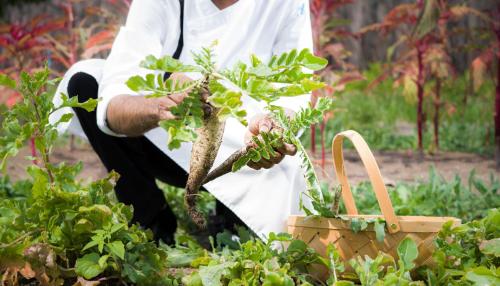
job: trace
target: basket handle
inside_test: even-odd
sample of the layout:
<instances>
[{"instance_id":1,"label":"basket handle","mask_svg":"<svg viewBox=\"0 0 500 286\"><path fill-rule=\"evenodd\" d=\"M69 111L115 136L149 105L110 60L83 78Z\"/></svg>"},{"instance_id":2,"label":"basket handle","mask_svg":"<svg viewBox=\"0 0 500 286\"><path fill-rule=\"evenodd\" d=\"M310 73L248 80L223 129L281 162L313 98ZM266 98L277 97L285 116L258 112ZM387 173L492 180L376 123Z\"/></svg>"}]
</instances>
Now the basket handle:
<instances>
[{"instance_id":1,"label":"basket handle","mask_svg":"<svg viewBox=\"0 0 500 286\"><path fill-rule=\"evenodd\" d=\"M387 223L387 228L390 233L394 233L400 231L400 225L393 208L391 201L384 183L377 163L373 155L366 142L358 132L351 130L347 130L336 135L333 140L332 147L332 154L336 175L341 185L342 197L349 215L357 215L358 213L344 168L343 147L343 139L347 138L352 142L360 157L370 178L374 191L382 213Z\"/></svg>"}]
</instances>

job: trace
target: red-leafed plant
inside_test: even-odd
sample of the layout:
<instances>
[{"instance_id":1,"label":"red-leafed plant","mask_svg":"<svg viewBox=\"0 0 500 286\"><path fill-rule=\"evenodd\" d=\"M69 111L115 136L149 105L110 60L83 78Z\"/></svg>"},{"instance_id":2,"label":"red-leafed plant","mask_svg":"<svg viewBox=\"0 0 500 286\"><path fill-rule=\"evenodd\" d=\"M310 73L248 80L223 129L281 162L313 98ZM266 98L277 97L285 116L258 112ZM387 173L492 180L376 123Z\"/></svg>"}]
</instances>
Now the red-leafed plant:
<instances>
[{"instance_id":1,"label":"red-leafed plant","mask_svg":"<svg viewBox=\"0 0 500 286\"><path fill-rule=\"evenodd\" d=\"M57 5L63 9L65 16L64 33L46 35L47 40L52 44L52 60L64 68L58 73L63 72L69 68L79 60L91 58L102 53L110 50L120 24L128 10L130 4L130 0L115 1L117 0L108 0L104 6L90 6L85 9L85 14L82 19L75 19L74 10L76 5L82 1L72 0ZM95 20L100 18L100 22Z\"/></svg>"},{"instance_id":2,"label":"red-leafed plant","mask_svg":"<svg viewBox=\"0 0 500 286\"><path fill-rule=\"evenodd\" d=\"M0 66L4 67L3 71L9 74L13 73L18 74L22 70L30 70L35 67L39 67L46 57L45 51L50 47L49 42L43 37L48 34L64 27L64 19L54 19L45 15L39 15L25 23L11 23L0 26L0 47L2 51L0 58Z\"/></svg>"},{"instance_id":3,"label":"red-leafed plant","mask_svg":"<svg viewBox=\"0 0 500 286\"><path fill-rule=\"evenodd\" d=\"M483 84L485 76L489 73L495 85L494 121L495 139L495 155L497 166L497 168L500 168L500 2L496 7L496 8L478 15L487 24L487 28L483 29L482 38L485 38L489 40L487 44L476 59L471 63L471 72L473 80L474 89L476 90Z\"/></svg>"},{"instance_id":4,"label":"red-leafed plant","mask_svg":"<svg viewBox=\"0 0 500 286\"><path fill-rule=\"evenodd\" d=\"M320 91L314 92L311 98L311 104L314 105L319 97L325 97L332 96L336 89L342 89L345 84L350 81L362 78L360 74L356 69L354 65L349 64L347 60L350 54L340 42L341 39L353 36L350 32L342 27L348 22L339 18L336 12L342 6L353 3L355 0L313 0L310 4L314 49L315 54L320 57L329 58L329 65L318 74L334 88L326 88ZM325 163L325 127L327 121L333 114L325 114L324 120L320 123L321 153L321 166L324 167ZM311 150L314 154L316 150L316 126L311 126Z\"/></svg>"},{"instance_id":5,"label":"red-leafed plant","mask_svg":"<svg viewBox=\"0 0 500 286\"><path fill-rule=\"evenodd\" d=\"M0 46L1 50L0 59L0 67L2 67L1 73L9 75L16 79L23 69L30 71L41 66L47 55L45 53L49 43L44 39L44 35L62 28L64 22L59 19L52 19L46 15L40 15L25 23L17 23L5 24L0 27ZM4 90L0 92L7 94L6 102L8 106L12 106L17 102L20 97L19 93L13 90ZM34 140L30 140L32 157L36 157L36 150L34 144Z\"/></svg>"},{"instance_id":6,"label":"red-leafed plant","mask_svg":"<svg viewBox=\"0 0 500 286\"><path fill-rule=\"evenodd\" d=\"M384 73L370 85L374 85L379 83L391 75L396 78L396 83L403 85L406 91L415 92L417 97L417 119L418 147L419 151L423 152L423 130L424 114L423 110L424 92L424 86L427 76L424 62L426 53L429 49L430 39L427 35L429 31L420 26L420 31L418 23L426 23L421 20L423 19L434 16L431 9L426 9L432 1L426 1L419 0L414 3L408 3L399 5L394 8L386 15L381 23L377 23L363 28L360 32L362 34L373 31L377 31L385 35L389 32L397 30L403 33L396 43L388 49L388 58L389 62ZM392 60L393 54L396 54L396 58ZM399 52L394 52L397 47Z\"/></svg>"},{"instance_id":7,"label":"red-leafed plant","mask_svg":"<svg viewBox=\"0 0 500 286\"><path fill-rule=\"evenodd\" d=\"M425 121L424 104L425 86L429 79L434 79L434 116L433 120L434 130L434 146L439 149L439 125L440 109L443 104L441 97L441 88L445 81L455 74L449 54L450 50L448 40L451 35L447 29L448 24L459 19L468 14L478 14L478 11L463 5L449 6L447 0L418 0L414 3L409 3L398 5L387 14L381 23L373 24L362 29L361 34L373 31L377 31L384 35L397 29L402 34L396 43L388 49L388 63L384 72L381 76L371 83L371 87L391 76L396 79L395 83L404 87L405 95L416 96L417 100L417 118L418 150L423 154L423 132Z\"/></svg>"}]
</instances>

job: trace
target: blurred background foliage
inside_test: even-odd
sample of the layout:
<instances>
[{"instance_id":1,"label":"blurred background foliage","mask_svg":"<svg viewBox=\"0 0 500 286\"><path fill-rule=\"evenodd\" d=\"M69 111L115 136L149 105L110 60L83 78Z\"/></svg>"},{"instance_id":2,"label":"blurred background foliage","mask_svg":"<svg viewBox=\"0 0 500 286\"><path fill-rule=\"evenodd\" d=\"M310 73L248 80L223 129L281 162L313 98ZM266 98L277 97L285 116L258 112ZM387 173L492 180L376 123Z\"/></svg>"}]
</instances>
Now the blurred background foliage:
<instances>
[{"instance_id":1,"label":"blurred background foliage","mask_svg":"<svg viewBox=\"0 0 500 286\"><path fill-rule=\"evenodd\" d=\"M500 120L494 115L500 112L500 100L495 104L495 90L499 84L498 75L500 3L493 0L475 1L467 0L310 0L315 53L329 59L330 66L319 74L333 87L312 95L312 105L321 96L332 96L336 98L336 109L326 115L323 122L304 135L304 140L309 145L311 152L316 154L324 161L327 151L325 146L337 132L347 129L357 129L373 148L379 150L415 150L431 154L441 151L456 151L490 155L495 154L495 146L500 146ZM36 1L1 0L0 33L0 71L15 78L20 70L31 70L41 67L48 59L49 67L58 77L79 60L107 56L119 27L124 23L131 0L56 0ZM3 89L0 93L0 102L9 107L20 98L15 92Z\"/></svg>"}]
</instances>

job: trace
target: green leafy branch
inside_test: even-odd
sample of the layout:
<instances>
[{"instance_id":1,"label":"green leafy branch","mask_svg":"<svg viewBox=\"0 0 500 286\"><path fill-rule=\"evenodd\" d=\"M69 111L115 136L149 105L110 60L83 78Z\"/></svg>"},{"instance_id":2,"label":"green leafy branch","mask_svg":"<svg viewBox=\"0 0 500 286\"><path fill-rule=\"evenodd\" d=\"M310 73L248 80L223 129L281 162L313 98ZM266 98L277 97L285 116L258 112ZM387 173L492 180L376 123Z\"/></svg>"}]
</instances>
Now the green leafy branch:
<instances>
[{"instance_id":1,"label":"green leafy branch","mask_svg":"<svg viewBox=\"0 0 500 286\"><path fill-rule=\"evenodd\" d=\"M83 108L87 110L93 110L97 104L97 100L91 99L83 103L78 102L77 98L68 99L66 95L62 94L63 102L61 106L55 107L52 102L54 94L53 90L56 80L49 80L49 72L47 66L43 70L30 74L22 72L18 83L4 74L0 76L0 84L19 92L22 96L22 101L14 106L7 114L2 123L2 127L4 131L0 140L1 145L0 150L1 163L0 167L5 170L6 159L11 156L15 156L30 138L34 138L35 148L39 151L43 166L47 171L50 181L54 181L53 166L51 166L49 158L50 149L57 137L56 126L64 122L68 122L72 118L72 114L63 115L59 121L54 124L49 124L49 116L58 109L65 107L74 107Z\"/></svg>"},{"instance_id":2,"label":"green leafy branch","mask_svg":"<svg viewBox=\"0 0 500 286\"><path fill-rule=\"evenodd\" d=\"M262 63L256 56L252 55L250 67L240 61L233 69L216 70L215 57L212 47L204 48L198 53L193 53L193 58L196 65L187 65L169 56L159 58L149 56L141 62L140 67L156 72L141 76L133 76L125 83L134 92L145 93L150 97L160 97L180 93L190 93L192 100L178 111L171 110L177 118L161 124L169 133L169 149L179 148L181 142L194 142L197 137L195 130L202 121L204 114L197 111L184 113L186 106L192 106L195 100L208 104L215 108L217 116L221 122L230 117L234 118L246 125L246 111L242 109L242 96L249 96L259 101L263 100L267 103L271 103L282 97L296 96L309 93L314 90L324 87L323 83L316 80L313 74L305 72L304 69L318 70L326 66L327 60L314 56L307 48L299 52L295 50L282 54L279 58L275 56L266 64ZM171 79L163 80L163 73L194 72L201 73L202 77L196 80L181 82ZM210 96L204 99L203 94L210 91Z\"/></svg>"}]
</instances>

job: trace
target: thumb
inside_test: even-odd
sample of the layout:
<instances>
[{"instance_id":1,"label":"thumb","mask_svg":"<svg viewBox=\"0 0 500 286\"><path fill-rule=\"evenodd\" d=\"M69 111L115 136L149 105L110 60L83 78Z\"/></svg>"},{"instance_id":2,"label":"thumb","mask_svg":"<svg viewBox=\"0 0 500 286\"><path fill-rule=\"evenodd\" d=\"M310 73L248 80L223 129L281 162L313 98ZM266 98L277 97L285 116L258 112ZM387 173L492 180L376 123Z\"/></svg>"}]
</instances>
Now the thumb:
<instances>
[{"instance_id":1,"label":"thumb","mask_svg":"<svg viewBox=\"0 0 500 286\"><path fill-rule=\"evenodd\" d=\"M273 124L272 120L268 117L263 117L259 122L259 129L258 127L259 133L261 133L270 132L273 126Z\"/></svg>"}]
</instances>

